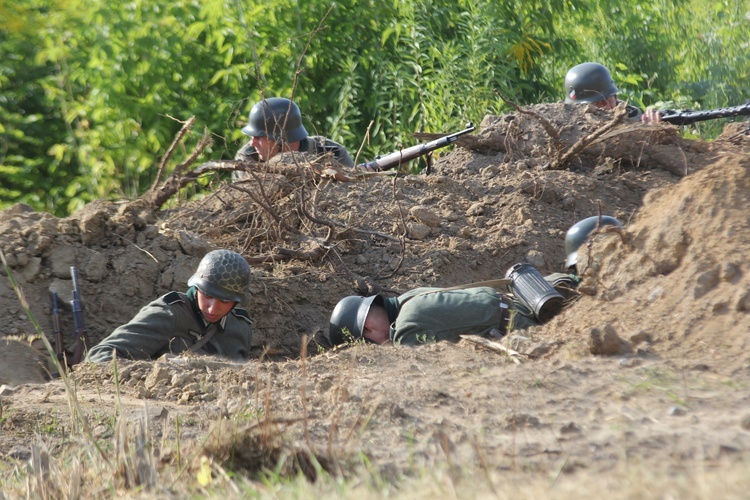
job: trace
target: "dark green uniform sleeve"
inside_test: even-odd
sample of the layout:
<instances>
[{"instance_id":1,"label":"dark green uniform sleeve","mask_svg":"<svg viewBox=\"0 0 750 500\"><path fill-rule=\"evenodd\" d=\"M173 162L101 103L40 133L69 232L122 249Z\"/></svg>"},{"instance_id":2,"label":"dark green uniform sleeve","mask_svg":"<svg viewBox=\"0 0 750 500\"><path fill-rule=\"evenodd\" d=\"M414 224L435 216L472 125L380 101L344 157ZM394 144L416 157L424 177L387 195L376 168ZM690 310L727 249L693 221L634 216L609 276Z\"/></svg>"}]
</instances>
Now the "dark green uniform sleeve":
<instances>
[{"instance_id":1,"label":"dark green uniform sleeve","mask_svg":"<svg viewBox=\"0 0 750 500\"><path fill-rule=\"evenodd\" d=\"M434 291L435 289L416 289L398 298L399 306L398 315L391 327L391 337L396 345L413 345L447 340L457 342L462 334L486 336L493 329L500 329L502 315L500 294L493 288L487 286L467 289L446 291Z\"/></svg>"}]
</instances>

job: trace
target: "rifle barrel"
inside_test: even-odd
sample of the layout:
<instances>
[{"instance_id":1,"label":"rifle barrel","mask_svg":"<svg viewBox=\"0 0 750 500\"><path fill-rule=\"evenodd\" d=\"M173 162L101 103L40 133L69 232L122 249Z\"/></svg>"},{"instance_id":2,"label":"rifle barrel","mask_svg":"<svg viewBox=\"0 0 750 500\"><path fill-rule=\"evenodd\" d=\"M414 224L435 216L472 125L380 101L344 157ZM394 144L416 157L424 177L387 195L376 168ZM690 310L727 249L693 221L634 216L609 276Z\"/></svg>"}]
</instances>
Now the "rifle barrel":
<instances>
[{"instance_id":1,"label":"rifle barrel","mask_svg":"<svg viewBox=\"0 0 750 500\"><path fill-rule=\"evenodd\" d=\"M390 169L406 163L419 157L427 154L437 149L448 146L454 142L462 135L466 134L475 130L474 124L468 123L465 129L454 133L449 134L429 142L423 143L413 146L381 156L372 161L358 165L359 168L378 171Z\"/></svg>"},{"instance_id":2,"label":"rifle barrel","mask_svg":"<svg viewBox=\"0 0 750 500\"><path fill-rule=\"evenodd\" d=\"M677 125L685 125L707 120L744 115L750 115L750 102L743 105L699 111L677 111L669 110L663 112L662 121Z\"/></svg>"}]
</instances>

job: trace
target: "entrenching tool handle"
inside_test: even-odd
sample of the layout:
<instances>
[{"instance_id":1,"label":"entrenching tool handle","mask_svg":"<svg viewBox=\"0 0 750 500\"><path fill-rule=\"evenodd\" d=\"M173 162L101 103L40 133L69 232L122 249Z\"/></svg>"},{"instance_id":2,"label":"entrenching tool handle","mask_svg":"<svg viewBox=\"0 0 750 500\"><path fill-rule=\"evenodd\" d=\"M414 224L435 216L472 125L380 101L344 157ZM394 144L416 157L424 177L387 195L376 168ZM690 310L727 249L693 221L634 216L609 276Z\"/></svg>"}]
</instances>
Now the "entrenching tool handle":
<instances>
[{"instance_id":1,"label":"entrenching tool handle","mask_svg":"<svg viewBox=\"0 0 750 500\"><path fill-rule=\"evenodd\" d=\"M72 364L80 363L83 359L88 343L88 337L84 322L83 313L83 307L78 287L78 272L76 267L71 267L71 275L73 283L73 298L71 302L75 327L76 340Z\"/></svg>"},{"instance_id":2,"label":"entrenching tool handle","mask_svg":"<svg viewBox=\"0 0 750 500\"><path fill-rule=\"evenodd\" d=\"M58 299L56 291L51 293L52 304L53 324L54 346L55 354L58 360L62 360L64 356L64 350L63 337L61 327L58 304Z\"/></svg>"}]
</instances>

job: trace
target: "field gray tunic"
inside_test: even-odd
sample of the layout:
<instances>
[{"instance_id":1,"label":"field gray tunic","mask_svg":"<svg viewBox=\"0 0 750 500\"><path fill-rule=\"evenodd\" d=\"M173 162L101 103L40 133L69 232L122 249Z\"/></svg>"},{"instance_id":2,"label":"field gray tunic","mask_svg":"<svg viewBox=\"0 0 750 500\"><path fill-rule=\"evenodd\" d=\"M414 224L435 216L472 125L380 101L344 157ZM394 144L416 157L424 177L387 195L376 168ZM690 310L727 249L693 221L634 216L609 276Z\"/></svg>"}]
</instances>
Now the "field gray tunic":
<instances>
[{"instance_id":1,"label":"field gray tunic","mask_svg":"<svg viewBox=\"0 0 750 500\"><path fill-rule=\"evenodd\" d=\"M462 334L486 336L493 329L500 329L502 311L500 294L492 287L478 287L466 289L443 291L438 288L419 288L394 298L382 298L391 323L390 338L397 345L413 345L443 341L458 342ZM422 293L433 290L437 290L430 293Z\"/></svg>"},{"instance_id":2,"label":"field gray tunic","mask_svg":"<svg viewBox=\"0 0 750 500\"><path fill-rule=\"evenodd\" d=\"M86 360L96 362L105 362L112 359L112 351L116 349L118 357L138 360L155 359L166 353L176 354L189 350L202 338L213 331L212 337L202 346L193 351L197 354L211 354L233 359L247 359L250 353L252 333L252 323L246 311L235 307L220 321L214 324L205 322L198 307L195 288L191 287L187 293L171 292L155 300L141 309L131 321L117 328L104 340L89 351Z\"/></svg>"},{"instance_id":3,"label":"field gray tunic","mask_svg":"<svg viewBox=\"0 0 750 500\"><path fill-rule=\"evenodd\" d=\"M347 150L344 146L331 140L321 136L309 136L301 141L298 152L317 155L321 155L329 152L333 153L335 160L343 167L354 168L354 163ZM251 161L260 161L255 148L251 144L249 140L236 154L234 160ZM238 180L243 179L249 175L243 171L234 171L232 174L232 180Z\"/></svg>"}]
</instances>

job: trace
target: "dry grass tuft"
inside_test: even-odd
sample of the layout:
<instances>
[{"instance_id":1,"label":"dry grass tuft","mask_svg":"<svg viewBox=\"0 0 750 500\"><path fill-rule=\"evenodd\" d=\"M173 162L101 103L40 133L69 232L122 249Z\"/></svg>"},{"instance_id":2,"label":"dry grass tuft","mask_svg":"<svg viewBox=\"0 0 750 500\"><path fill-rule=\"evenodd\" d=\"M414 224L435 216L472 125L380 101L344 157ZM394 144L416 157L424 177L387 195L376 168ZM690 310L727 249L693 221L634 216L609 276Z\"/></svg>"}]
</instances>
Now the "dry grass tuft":
<instances>
[{"instance_id":1,"label":"dry grass tuft","mask_svg":"<svg viewBox=\"0 0 750 500\"><path fill-rule=\"evenodd\" d=\"M218 422L211 431L202 451L203 455L221 464L224 468L245 473L255 478L268 473L281 477L290 478L301 475L313 482L317 479L321 471L332 472L334 461L322 453L318 454L306 447L288 442L283 432L283 426L295 422L296 420L273 419L275 420L265 420L255 424L238 427L236 423L225 420Z\"/></svg>"}]
</instances>

